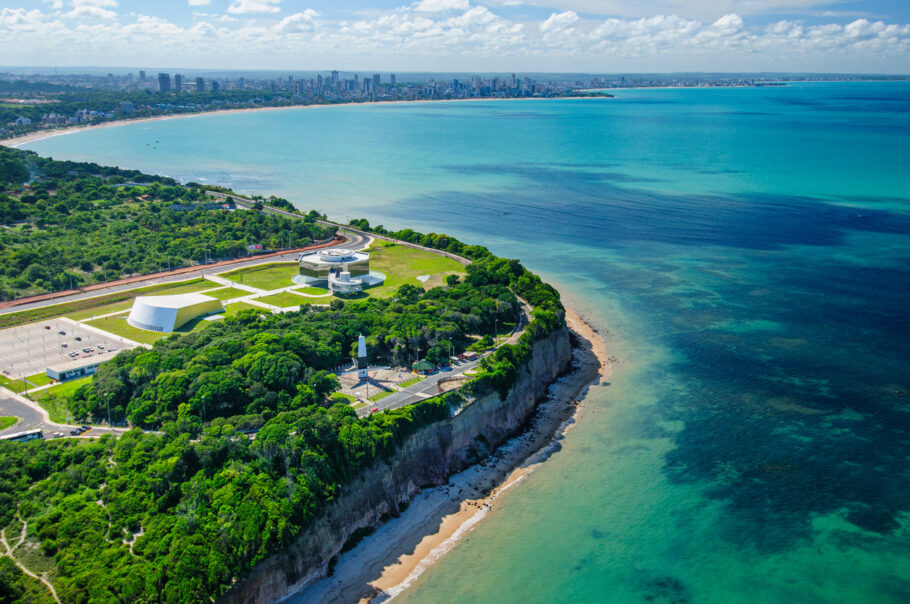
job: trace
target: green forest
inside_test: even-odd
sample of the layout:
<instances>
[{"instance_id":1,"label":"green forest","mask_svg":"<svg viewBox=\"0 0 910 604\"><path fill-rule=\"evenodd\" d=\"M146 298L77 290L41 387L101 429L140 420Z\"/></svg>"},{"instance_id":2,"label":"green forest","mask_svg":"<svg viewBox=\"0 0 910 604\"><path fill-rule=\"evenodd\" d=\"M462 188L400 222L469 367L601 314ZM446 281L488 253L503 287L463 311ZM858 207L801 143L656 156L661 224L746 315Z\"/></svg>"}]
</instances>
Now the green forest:
<instances>
[{"instance_id":1,"label":"green forest","mask_svg":"<svg viewBox=\"0 0 910 604\"><path fill-rule=\"evenodd\" d=\"M192 183L183 186L168 178L143 175L139 172L43 158L32 153L0 146L0 289L0 300L64 289L201 263L245 256L248 244L261 244L266 249L296 247L333 236L335 229L317 225L313 211L303 221L255 211L234 211L206 209L203 204L212 201L201 187Z\"/></svg>"},{"instance_id":2,"label":"green forest","mask_svg":"<svg viewBox=\"0 0 910 604\"><path fill-rule=\"evenodd\" d=\"M25 529L24 550L32 567L43 569L63 602L209 601L224 593L269 554L284 548L325 509L359 471L390 455L417 429L449 417L470 395L507 394L530 359L533 343L565 325L559 294L516 261L494 257L485 247L467 245L445 235L407 231L398 234L402 239L464 255L472 260L463 279L454 276L430 291L404 284L390 298L353 300L276 315L248 309L203 330L160 340L150 349L126 350L100 368L92 382L78 389L69 404L83 418L112 416L136 426L124 436L15 443L0 440L0 525L9 544ZM41 204L26 202L35 225L13 243L4 241L5 264L26 248L36 253L26 266L42 261L39 235L53 230L57 242L92 233L79 231L81 222L57 217L53 227L36 225L47 217L47 206L62 190L67 200L85 192L66 216L111 212L108 219L124 229L144 220L131 237L137 246L166 245L180 228L148 225L184 225L188 241L204 242L214 231L240 240L245 228L284 225L256 212L211 212L167 213L165 196L181 191L187 201L197 190L152 177L99 173L91 167L75 165L59 176ZM350 360L359 333L367 336L373 362L403 363L415 358L444 359L449 350L463 351L478 335L491 335L494 322L516 321L520 298L533 305L532 318L516 344L504 344L482 362L475 378L461 389L394 410L358 417L352 407L329 396L339 386L332 369ZM50 598L43 586L0 557L0 602L32 602ZM119 200L114 178L127 178L156 193L153 201L136 202L133 193ZM27 160L40 167L48 161L29 155ZM125 264L124 249L109 250ZM107 261L91 255L92 269ZM163 213L176 223L157 222Z\"/></svg>"}]
</instances>

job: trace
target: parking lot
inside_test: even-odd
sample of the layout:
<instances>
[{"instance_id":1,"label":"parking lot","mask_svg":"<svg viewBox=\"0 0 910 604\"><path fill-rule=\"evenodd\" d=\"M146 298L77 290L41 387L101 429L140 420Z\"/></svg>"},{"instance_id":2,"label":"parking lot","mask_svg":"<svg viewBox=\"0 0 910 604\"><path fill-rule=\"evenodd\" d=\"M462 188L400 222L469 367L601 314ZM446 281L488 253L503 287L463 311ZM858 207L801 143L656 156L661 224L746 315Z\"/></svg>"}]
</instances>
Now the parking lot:
<instances>
[{"instance_id":1,"label":"parking lot","mask_svg":"<svg viewBox=\"0 0 910 604\"><path fill-rule=\"evenodd\" d=\"M16 379L44 372L48 366L81 358L99 356L108 356L116 351L133 347L114 337L105 337L96 331L77 326L67 321L59 319L52 319L46 321L0 330L0 371L5 377ZM91 349L88 353L82 349Z\"/></svg>"}]
</instances>

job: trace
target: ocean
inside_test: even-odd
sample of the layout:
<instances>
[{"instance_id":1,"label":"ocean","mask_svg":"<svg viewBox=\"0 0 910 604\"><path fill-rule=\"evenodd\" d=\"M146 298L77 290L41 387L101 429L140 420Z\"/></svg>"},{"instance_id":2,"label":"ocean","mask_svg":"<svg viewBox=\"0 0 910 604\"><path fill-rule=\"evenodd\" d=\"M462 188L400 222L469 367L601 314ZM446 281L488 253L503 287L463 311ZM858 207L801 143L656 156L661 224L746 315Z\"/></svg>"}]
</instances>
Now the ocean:
<instances>
[{"instance_id":1,"label":"ocean","mask_svg":"<svg viewBox=\"0 0 910 604\"><path fill-rule=\"evenodd\" d=\"M714 603L745 602L909 602L910 591L910 170L910 83L800 83L781 87L617 90L613 99L491 101L324 107L175 119L69 134L30 143L24 147L61 159L89 160L288 198L303 209L316 208L339 220L366 216L372 224L448 233L522 261L549 281L602 333L615 360L612 381L591 389L578 420L549 461L499 501L487 518L397 601L598 602Z\"/></svg>"}]
</instances>

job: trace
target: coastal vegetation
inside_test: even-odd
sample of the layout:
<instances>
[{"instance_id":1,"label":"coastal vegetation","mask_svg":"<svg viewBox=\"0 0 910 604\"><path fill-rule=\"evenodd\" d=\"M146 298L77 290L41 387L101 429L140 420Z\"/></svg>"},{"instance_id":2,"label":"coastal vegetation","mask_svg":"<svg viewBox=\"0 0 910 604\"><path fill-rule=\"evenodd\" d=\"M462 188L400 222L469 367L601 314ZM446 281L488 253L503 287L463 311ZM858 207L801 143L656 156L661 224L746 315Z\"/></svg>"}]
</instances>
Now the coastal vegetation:
<instances>
[{"instance_id":1,"label":"coastal vegetation","mask_svg":"<svg viewBox=\"0 0 910 604\"><path fill-rule=\"evenodd\" d=\"M249 244L260 244L265 249L301 246L334 235L334 228L317 225L312 217L298 220L256 211L209 210L199 202L212 202L203 189L193 183L183 186L168 178L147 176L137 172L42 158L33 153L0 147L0 258L0 299L60 290L212 261L247 256Z\"/></svg>"},{"instance_id":2,"label":"coastal vegetation","mask_svg":"<svg viewBox=\"0 0 910 604\"><path fill-rule=\"evenodd\" d=\"M7 536L25 531L24 545L11 556L29 551L28 565L45 570L61 601L203 601L221 596L266 556L285 547L342 492L353 477L379 459L388 459L408 436L423 427L451 416L452 408L471 397L497 393L504 398L531 357L533 343L563 326L564 316L558 293L516 261L494 257L485 247L465 245L448 236L401 231L404 239L471 258L428 290L423 283L404 283L384 295L314 307L301 295L301 310L277 315L241 302L229 305L224 319L198 330L154 340L152 347L122 351L90 377L50 388L39 395L52 407L53 420L87 421L106 417L135 426L120 438L68 439L0 444L0 525ZM339 396L335 368L351 360L359 333L367 336L371 362L402 366L420 358L436 363L481 341L491 342L495 329L517 321L522 299L534 307L529 322L516 344L505 344L483 360L473 380L461 389L394 410L359 417L347 397ZM33 601L46 595L13 565L0 565L0 594L11 601ZM259 212L195 213L203 241L209 232L234 232L258 220ZM100 176L70 176L57 181L54 191L75 191L70 182L91 182L96 191L117 196ZM148 217L154 201L123 223ZM33 247L36 230L31 230L17 245ZM251 223L234 223L237 215L249 215ZM64 221L59 227L64 238L72 223ZM156 183L158 194L174 185Z\"/></svg>"}]
</instances>

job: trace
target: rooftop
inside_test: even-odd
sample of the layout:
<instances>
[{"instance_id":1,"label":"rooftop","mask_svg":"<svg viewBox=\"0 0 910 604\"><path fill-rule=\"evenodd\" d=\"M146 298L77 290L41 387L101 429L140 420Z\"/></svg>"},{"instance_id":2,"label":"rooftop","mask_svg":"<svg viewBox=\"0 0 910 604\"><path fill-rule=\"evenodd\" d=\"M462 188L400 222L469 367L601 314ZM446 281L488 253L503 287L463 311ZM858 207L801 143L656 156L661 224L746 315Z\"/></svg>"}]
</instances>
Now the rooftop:
<instances>
[{"instance_id":1,"label":"rooftop","mask_svg":"<svg viewBox=\"0 0 910 604\"><path fill-rule=\"evenodd\" d=\"M140 302L151 306L155 306L161 308L171 308L178 309L197 304L217 300L216 298L198 293L187 293L161 296L140 296L135 299L134 304Z\"/></svg>"},{"instance_id":2,"label":"rooftop","mask_svg":"<svg viewBox=\"0 0 910 604\"><path fill-rule=\"evenodd\" d=\"M73 370L100 364L111 359L115 355L106 355L103 356L99 355L95 355L87 357L79 358L55 364L48 366L48 369L60 373L64 373Z\"/></svg>"}]
</instances>

